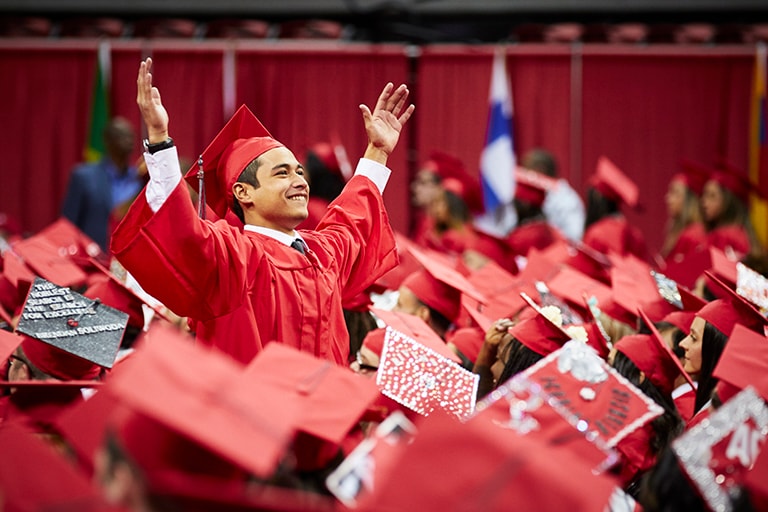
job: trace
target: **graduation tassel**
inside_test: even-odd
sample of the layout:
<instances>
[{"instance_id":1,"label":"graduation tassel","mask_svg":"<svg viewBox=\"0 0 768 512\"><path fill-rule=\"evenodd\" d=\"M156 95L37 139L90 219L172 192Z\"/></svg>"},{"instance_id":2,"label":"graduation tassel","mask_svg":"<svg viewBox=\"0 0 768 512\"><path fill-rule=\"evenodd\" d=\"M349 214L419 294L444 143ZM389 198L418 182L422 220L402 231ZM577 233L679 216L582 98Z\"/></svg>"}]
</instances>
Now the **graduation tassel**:
<instances>
[{"instance_id":1,"label":"graduation tassel","mask_svg":"<svg viewBox=\"0 0 768 512\"><path fill-rule=\"evenodd\" d=\"M198 159L198 168L197 177L199 182L198 207L198 214L201 219L205 220L206 218L205 204L206 204L204 180L203 159L201 154Z\"/></svg>"}]
</instances>

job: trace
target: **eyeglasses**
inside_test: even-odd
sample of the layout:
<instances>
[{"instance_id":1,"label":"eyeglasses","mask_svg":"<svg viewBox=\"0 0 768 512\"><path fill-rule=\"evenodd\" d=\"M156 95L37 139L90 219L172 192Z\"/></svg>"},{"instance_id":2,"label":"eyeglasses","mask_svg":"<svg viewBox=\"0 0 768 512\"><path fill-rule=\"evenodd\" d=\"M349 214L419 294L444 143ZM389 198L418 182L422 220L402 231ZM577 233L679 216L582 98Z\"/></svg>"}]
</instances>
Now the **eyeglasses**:
<instances>
[{"instance_id":1,"label":"eyeglasses","mask_svg":"<svg viewBox=\"0 0 768 512\"><path fill-rule=\"evenodd\" d=\"M374 366L364 363L361 354L362 353L358 350L355 357L356 357L356 362L358 366L359 370L364 371L362 370L373 371L377 371L379 367L375 366Z\"/></svg>"}]
</instances>

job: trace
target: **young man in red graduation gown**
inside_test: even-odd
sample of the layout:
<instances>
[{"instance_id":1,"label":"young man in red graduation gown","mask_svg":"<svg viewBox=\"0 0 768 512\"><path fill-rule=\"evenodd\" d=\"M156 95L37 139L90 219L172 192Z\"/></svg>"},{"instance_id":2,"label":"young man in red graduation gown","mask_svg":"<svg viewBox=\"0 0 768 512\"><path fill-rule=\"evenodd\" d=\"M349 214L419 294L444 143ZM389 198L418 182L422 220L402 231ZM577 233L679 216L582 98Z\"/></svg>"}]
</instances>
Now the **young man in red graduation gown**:
<instances>
[{"instance_id":1,"label":"young man in red graduation gown","mask_svg":"<svg viewBox=\"0 0 768 512\"><path fill-rule=\"evenodd\" d=\"M156 87L152 87L151 58L140 64L137 101L148 130L147 163L151 180L116 231L112 241L113 253L144 289L178 315L189 317L198 339L221 350L242 362L248 362L269 342L278 341L342 365L348 364L349 344L341 300L359 294L397 264L395 242L381 196L390 171L384 166L414 108L406 104L408 89L386 84L373 111L360 105L369 142L355 174L314 231L294 230L307 216L308 185L295 155L272 137L252 115L233 129L231 120L203 154L208 205L221 220L239 210L244 229L222 220L214 222L199 219L181 176L175 149L168 135L168 116Z\"/></svg>"}]
</instances>

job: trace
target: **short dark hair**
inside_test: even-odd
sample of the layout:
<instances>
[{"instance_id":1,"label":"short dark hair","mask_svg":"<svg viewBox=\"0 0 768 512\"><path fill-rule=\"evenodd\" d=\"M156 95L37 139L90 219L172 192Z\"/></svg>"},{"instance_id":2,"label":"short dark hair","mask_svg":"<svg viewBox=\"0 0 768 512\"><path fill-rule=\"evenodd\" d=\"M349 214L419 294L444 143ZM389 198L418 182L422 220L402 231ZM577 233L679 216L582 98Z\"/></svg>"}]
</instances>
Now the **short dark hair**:
<instances>
[{"instance_id":1,"label":"short dark hair","mask_svg":"<svg viewBox=\"0 0 768 512\"><path fill-rule=\"evenodd\" d=\"M260 166L260 161L258 157L249 163L237 178L236 183L246 183L251 185L255 188L259 188L260 184L257 177L257 171ZM245 223L244 214L242 207L237 199L233 197L233 202L231 208L235 214L240 220L241 222Z\"/></svg>"}]
</instances>

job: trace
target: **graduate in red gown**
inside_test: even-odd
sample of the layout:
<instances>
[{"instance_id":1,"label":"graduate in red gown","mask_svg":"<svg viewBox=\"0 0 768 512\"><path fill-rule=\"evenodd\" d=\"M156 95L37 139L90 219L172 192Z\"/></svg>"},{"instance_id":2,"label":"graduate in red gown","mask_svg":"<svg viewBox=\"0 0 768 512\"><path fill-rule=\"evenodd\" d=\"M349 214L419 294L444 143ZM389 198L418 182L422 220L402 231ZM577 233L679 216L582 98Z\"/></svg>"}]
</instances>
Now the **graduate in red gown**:
<instances>
[{"instance_id":1,"label":"graduate in red gown","mask_svg":"<svg viewBox=\"0 0 768 512\"><path fill-rule=\"evenodd\" d=\"M665 239L659 253L661 261L660 265L663 271L668 266L683 266L687 256L704 250L707 246L705 229L702 221L699 198L703 190L708 172L704 166L685 160L682 164L683 170L673 176L669 183L665 199L668 215Z\"/></svg>"},{"instance_id":2,"label":"graduate in red gown","mask_svg":"<svg viewBox=\"0 0 768 512\"><path fill-rule=\"evenodd\" d=\"M355 174L314 231L294 230L307 216L308 187L302 166L291 152L271 136L246 107L242 107L201 155L207 205L221 220L200 220L180 175L173 141L168 138L168 116L156 87L152 87L151 58L140 64L137 101L148 129L147 162L151 180L119 226L112 240L113 253L144 289L178 315L189 317L197 339L247 363L269 342L277 341L345 366L349 355L349 338L343 318L342 301L357 296L398 263L394 238L381 195L389 170L384 166L414 108L406 104L408 88L386 84L372 112L365 105L360 105L369 143ZM226 220L233 210L245 226L236 227ZM186 177L191 178L198 173L193 168Z\"/></svg>"},{"instance_id":3,"label":"graduate in red gown","mask_svg":"<svg viewBox=\"0 0 768 512\"><path fill-rule=\"evenodd\" d=\"M761 249L754 232L749 216L748 204L750 191L758 189L752 186L744 173L730 167L713 171L705 185L701 200L704 221L707 232L707 241L710 247L714 247L721 250L735 259L740 259L754 251L759 253Z\"/></svg>"},{"instance_id":4,"label":"graduate in red gown","mask_svg":"<svg viewBox=\"0 0 768 512\"><path fill-rule=\"evenodd\" d=\"M598 162L596 171L590 180L591 187L588 192L587 201L587 213L583 240L584 244L604 254L612 253L622 256L633 255L644 261L648 259L647 246L642 232L635 226L631 225L621 211L622 204L632 209L637 206L639 193L637 185L606 157L602 156Z\"/></svg>"}]
</instances>

